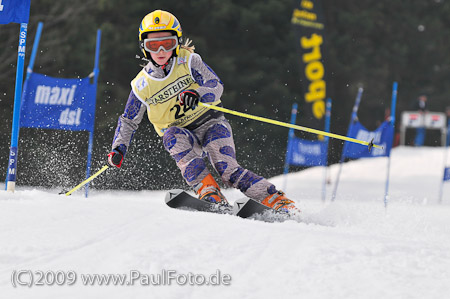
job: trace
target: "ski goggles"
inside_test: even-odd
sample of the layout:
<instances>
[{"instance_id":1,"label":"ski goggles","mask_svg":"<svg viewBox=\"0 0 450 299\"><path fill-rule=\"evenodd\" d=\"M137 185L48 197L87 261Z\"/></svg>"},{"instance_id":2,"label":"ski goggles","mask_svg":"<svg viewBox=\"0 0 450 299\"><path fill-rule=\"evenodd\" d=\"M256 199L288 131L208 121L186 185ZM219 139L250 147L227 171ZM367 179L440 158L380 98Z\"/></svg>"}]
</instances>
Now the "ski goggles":
<instances>
[{"instance_id":1,"label":"ski goggles","mask_svg":"<svg viewBox=\"0 0 450 299\"><path fill-rule=\"evenodd\" d=\"M171 37L156 38L148 39L144 39L144 49L149 52L155 53L159 53L161 49L166 52L169 52L175 49L178 45L178 40L176 36L169 36Z\"/></svg>"}]
</instances>

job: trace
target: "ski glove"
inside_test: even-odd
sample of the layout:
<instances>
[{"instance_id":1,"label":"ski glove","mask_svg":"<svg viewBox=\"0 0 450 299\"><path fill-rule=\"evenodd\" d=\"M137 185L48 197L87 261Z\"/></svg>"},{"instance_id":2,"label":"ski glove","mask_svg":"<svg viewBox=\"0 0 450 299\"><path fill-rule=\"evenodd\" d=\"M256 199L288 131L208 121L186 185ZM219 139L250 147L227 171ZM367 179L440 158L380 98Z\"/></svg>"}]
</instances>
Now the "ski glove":
<instances>
[{"instance_id":1,"label":"ski glove","mask_svg":"<svg viewBox=\"0 0 450 299\"><path fill-rule=\"evenodd\" d=\"M192 89L188 89L183 91L178 95L178 98L180 102L181 105L186 105L186 107L190 108L194 108L198 105L200 97L199 93L196 90Z\"/></svg>"},{"instance_id":2,"label":"ski glove","mask_svg":"<svg viewBox=\"0 0 450 299\"><path fill-rule=\"evenodd\" d=\"M115 149L109 153L108 156L108 163L112 166L119 168L121 167L123 160L124 156L123 155L119 150Z\"/></svg>"}]
</instances>

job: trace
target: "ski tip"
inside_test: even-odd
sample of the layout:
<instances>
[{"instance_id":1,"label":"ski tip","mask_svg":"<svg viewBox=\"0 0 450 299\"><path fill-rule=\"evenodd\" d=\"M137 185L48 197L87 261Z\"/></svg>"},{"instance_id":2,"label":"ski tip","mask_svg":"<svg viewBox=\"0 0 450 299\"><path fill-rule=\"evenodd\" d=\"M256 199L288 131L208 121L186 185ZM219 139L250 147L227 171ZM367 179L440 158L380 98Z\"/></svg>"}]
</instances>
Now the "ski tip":
<instances>
[{"instance_id":1,"label":"ski tip","mask_svg":"<svg viewBox=\"0 0 450 299\"><path fill-rule=\"evenodd\" d=\"M236 200L233 205L233 213L234 215L238 215L240 210L244 207L247 202L248 202L249 198L241 198Z\"/></svg>"},{"instance_id":2,"label":"ski tip","mask_svg":"<svg viewBox=\"0 0 450 299\"><path fill-rule=\"evenodd\" d=\"M67 195L65 194L69 191L63 190L58 194L61 195Z\"/></svg>"},{"instance_id":3,"label":"ski tip","mask_svg":"<svg viewBox=\"0 0 450 299\"><path fill-rule=\"evenodd\" d=\"M181 189L171 189L173 190L169 190L166 194L165 198L165 202L167 203L173 199L175 197L181 193L185 191Z\"/></svg>"}]
</instances>

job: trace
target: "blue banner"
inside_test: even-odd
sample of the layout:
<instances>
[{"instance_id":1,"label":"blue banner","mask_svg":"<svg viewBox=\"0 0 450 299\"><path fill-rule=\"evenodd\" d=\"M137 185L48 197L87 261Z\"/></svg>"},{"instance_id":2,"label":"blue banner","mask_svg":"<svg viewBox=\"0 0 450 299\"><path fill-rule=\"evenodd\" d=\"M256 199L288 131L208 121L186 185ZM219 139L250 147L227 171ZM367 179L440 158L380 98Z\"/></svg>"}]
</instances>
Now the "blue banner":
<instances>
[{"instance_id":1,"label":"blue banner","mask_svg":"<svg viewBox=\"0 0 450 299\"><path fill-rule=\"evenodd\" d=\"M29 19L30 9L30 0L0 0L0 24L17 23L28 23Z\"/></svg>"},{"instance_id":2,"label":"blue banner","mask_svg":"<svg viewBox=\"0 0 450 299\"><path fill-rule=\"evenodd\" d=\"M20 124L21 127L53 129L78 131L82 130L93 131L94 127L95 109L96 91L95 84L90 84L90 78L76 79L69 79L55 78L40 74L32 73L25 83L25 87L22 98Z\"/></svg>"},{"instance_id":3,"label":"blue banner","mask_svg":"<svg viewBox=\"0 0 450 299\"><path fill-rule=\"evenodd\" d=\"M374 131L370 131L365 128L360 122L353 123L349 129L347 136L353 138L369 142L373 139L373 144L381 145L384 149L376 148L372 148L370 152L367 146L349 142L345 142L343 153L344 158L349 158L356 159L366 157L374 157L389 156L392 147L393 135L393 128L389 121L385 121Z\"/></svg>"},{"instance_id":4,"label":"blue banner","mask_svg":"<svg viewBox=\"0 0 450 299\"><path fill-rule=\"evenodd\" d=\"M450 181L450 167L446 167L444 171L444 175L443 180L446 181Z\"/></svg>"},{"instance_id":5,"label":"blue banner","mask_svg":"<svg viewBox=\"0 0 450 299\"><path fill-rule=\"evenodd\" d=\"M291 138L289 142L288 147L287 159L288 163L292 165L303 166L324 166L326 162L327 154L327 142L319 141L315 140L315 141L306 140L298 138Z\"/></svg>"}]
</instances>

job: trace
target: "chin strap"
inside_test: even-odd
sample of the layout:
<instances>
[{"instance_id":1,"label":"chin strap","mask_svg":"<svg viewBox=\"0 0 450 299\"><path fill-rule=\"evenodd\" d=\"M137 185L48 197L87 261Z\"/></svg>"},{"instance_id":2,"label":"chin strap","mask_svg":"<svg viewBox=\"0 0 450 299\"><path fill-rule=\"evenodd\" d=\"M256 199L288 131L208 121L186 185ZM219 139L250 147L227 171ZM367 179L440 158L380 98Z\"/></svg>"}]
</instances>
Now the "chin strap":
<instances>
[{"instance_id":1,"label":"chin strap","mask_svg":"<svg viewBox=\"0 0 450 299\"><path fill-rule=\"evenodd\" d=\"M164 71L165 75L169 74L168 73L168 69L167 71L166 68L174 58L176 56L172 56L164 65L161 65L157 64L150 56L150 61L152 62L155 67L160 68Z\"/></svg>"},{"instance_id":2,"label":"chin strap","mask_svg":"<svg viewBox=\"0 0 450 299\"><path fill-rule=\"evenodd\" d=\"M171 57L165 64L161 66L161 69L164 71L165 75L168 75L168 71L166 67L170 64L169 63L172 59Z\"/></svg>"}]
</instances>

